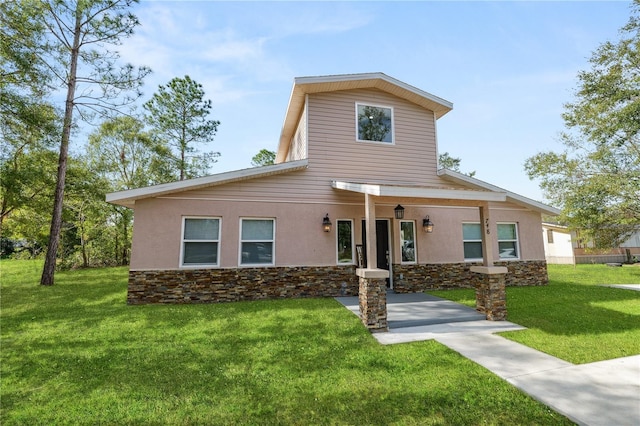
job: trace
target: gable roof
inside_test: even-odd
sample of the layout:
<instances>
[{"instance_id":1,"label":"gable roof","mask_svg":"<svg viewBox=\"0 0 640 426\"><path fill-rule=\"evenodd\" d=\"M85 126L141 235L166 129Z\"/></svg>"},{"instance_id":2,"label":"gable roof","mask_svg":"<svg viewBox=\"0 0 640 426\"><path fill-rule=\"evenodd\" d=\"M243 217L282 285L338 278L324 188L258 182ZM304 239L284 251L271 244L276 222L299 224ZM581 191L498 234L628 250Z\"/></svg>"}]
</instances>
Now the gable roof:
<instances>
[{"instance_id":1,"label":"gable roof","mask_svg":"<svg viewBox=\"0 0 640 426\"><path fill-rule=\"evenodd\" d=\"M460 184L464 186L498 192L506 193L506 201L513 203L544 214L555 216L561 213L559 209L528 198L515 193L508 191L496 186L460 173L447 169L438 169L437 174L446 180Z\"/></svg>"},{"instance_id":2,"label":"gable roof","mask_svg":"<svg viewBox=\"0 0 640 426\"><path fill-rule=\"evenodd\" d=\"M136 200L161 196L179 192L220 185L245 180L281 174L306 169L309 161L305 159L273 165L239 170L228 172L197 178L134 189L110 193L106 195L106 201L110 203L129 207L133 207Z\"/></svg>"},{"instance_id":3,"label":"gable roof","mask_svg":"<svg viewBox=\"0 0 640 426\"><path fill-rule=\"evenodd\" d=\"M280 138L276 161L280 162L284 160L287 154L287 150L296 129L297 124L304 107L307 94L345 90L376 88L435 112L436 120L452 110L453 103L388 76L382 72L372 73L352 74L306 77L295 78Z\"/></svg>"}]
</instances>

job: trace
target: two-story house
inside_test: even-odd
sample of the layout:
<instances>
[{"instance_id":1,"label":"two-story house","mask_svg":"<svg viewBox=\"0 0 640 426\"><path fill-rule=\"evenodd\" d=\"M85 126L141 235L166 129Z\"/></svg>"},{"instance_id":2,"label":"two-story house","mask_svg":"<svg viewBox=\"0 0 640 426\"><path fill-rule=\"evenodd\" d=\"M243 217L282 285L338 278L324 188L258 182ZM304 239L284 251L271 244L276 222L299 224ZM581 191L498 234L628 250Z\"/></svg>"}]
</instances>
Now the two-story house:
<instances>
[{"instance_id":1,"label":"two-story house","mask_svg":"<svg viewBox=\"0 0 640 426\"><path fill-rule=\"evenodd\" d=\"M379 271L369 276L383 278L387 286L397 292L474 286L483 277L477 267L504 269L506 285L542 285L548 281L541 227L541 214L555 215L556 209L467 176L438 167L437 120L452 110L452 103L381 73L299 78L295 79L281 134L275 165L217 174L211 176L109 194L106 201L134 209L135 214L128 294L128 303L174 302L179 303L228 301L291 297L357 295L364 271Z\"/></svg>"}]
</instances>

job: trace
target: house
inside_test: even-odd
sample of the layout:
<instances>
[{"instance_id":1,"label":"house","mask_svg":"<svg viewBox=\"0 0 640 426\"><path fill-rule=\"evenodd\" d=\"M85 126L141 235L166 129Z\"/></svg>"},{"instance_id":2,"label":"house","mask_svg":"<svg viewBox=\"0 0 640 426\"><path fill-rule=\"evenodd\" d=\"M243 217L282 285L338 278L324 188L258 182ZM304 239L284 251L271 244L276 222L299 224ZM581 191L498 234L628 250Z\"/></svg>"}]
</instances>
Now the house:
<instances>
[{"instance_id":1,"label":"house","mask_svg":"<svg viewBox=\"0 0 640 426\"><path fill-rule=\"evenodd\" d=\"M542 229L545 254L545 258L548 264L575 264L573 249L572 237L571 233L566 226L550 223L542 223Z\"/></svg>"},{"instance_id":2,"label":"house","mask_svg":"<svg viewBox=\"0 0 640 426\"><path fill-rule=\"evenodd\" d=\"M369 73L295 78L281 133L275 165L229 172L178 182L108 194L107 202L132 208L135 214L127 303L184 303L230 301L290 297L321 297L369 294L371 305L384 296L380 283L398 293L477 286L500 275L506 285L543 285L548 283L544 247L540 232L542 214L557 215L559 210L454 171L438 168L437 120L453 109L450 102L381 73ZM371 285L371 293L362 290L362 281Z\"/></svg>"},{"instance_id":3,"label":"house","mask_svg":"<svg viewBox=\"0 0 640 426\"><path fill-rule=\"evenodd\" d=\"M594 248L592 243L582 237L579 231L570 231L568 227L550 223L543 223L542 225L545 248L546 260L548 264L582 264L605 263L622 263L631 261L635 258L640 258L640 232L636 232L616 248L606 250Z\"/></svg>"}]
</instances>

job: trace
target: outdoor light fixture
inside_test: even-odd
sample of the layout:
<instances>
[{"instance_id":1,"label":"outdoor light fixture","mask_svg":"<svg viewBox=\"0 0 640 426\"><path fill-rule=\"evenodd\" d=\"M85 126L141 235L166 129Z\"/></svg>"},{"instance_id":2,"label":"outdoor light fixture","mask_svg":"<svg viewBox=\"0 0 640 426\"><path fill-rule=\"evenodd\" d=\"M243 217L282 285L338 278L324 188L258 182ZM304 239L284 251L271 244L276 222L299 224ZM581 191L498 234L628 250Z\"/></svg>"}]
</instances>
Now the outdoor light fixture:
<instances>
[{"instance_id":1,"label":"outdoor light fixture","mask_svg":"<svg viewBox=\"0 0 640 426\"><path fill-rule=\"evenodd\" d=\"M328 215L328 213L327 213L323 220L322 224L324 232L329 232L331 231L331 227L332 225Z\"/></svg>"},{"instance_id":2,"label":"outdoor light fixture","mask_svg":"<svg viewBox=\"0 0 640 426\"><path fill-rule=\"evenodd\" d=\"M404 217L404 207L403 207L399 204L394 208L395 218L398 219L403 219Z\"/></svg>"},{"instance_id":3,"label":"outdoor light fixture","mask_svg":"<svg viewBox=\"0 0 640 426\"><path fill-rule=\"evenodd\" d=\"M433 231L434 223L430 221L429 216L428 214L423 220L423 230L427 233L432 233Z\"/></svg>"}]
</instances>

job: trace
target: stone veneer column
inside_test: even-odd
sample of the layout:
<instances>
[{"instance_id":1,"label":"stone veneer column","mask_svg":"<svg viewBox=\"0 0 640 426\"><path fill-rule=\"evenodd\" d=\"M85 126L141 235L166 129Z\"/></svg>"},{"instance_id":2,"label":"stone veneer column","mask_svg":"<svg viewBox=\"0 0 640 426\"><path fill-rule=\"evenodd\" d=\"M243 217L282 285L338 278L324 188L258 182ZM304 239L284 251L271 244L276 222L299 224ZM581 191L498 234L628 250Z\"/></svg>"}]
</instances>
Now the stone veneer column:
<instances>
[{"instance_id":1,"label":"stone veneer column","mask_svg":"<svg viewBox=\"0 0 640 426\"><path fill-rule=\"evenodd\" d=\"M507 271L507 267L487 266L471 266L471 272L483 274L476 286L476 310L485 314L487 320L496 321L505 320L507 315L506 300L505 277Z\"/></svg>"},{"instance_id":2,"label":"stone veneer column","mask_svg":"<svg viewBox=\"0 0 640 426\"><path fill-rule=\"evenodd\" d=\"M377 332L388 331L386 297L386 280L389 276L389 271L380 269L357 269L356 272L359 278L359 296L360 316L363 323L371 332Z\"/></svg>"}]
</instances>

